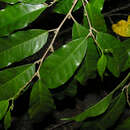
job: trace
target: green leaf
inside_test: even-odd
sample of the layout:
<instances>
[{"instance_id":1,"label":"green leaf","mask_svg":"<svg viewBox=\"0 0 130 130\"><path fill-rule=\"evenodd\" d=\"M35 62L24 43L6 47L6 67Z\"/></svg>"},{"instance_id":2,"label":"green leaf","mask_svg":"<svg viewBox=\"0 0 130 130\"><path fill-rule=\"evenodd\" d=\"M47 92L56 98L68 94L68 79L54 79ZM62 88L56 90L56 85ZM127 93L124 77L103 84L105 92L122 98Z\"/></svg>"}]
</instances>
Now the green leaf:
<instances>
[{"instance_id":1,"label":"green leaf","mask_svg":"<svg viewBox=\"0 0 130 130\"><path fill-rule=\"evenodd\" d=\"M0 0L1 1L7 3L14 4L19 2L31 4L41 4L45 2L47 0Z\"/></svg>"},{"instance_id":2,"label":"green leaf","mask_svg":"<svg viewBox=\"0 0 130 130\"><path fill-rule=\"evenodd\" d=\"M25 85L26 85L27 82L30 81L35 72L35 65L25 65L27 66L22 66L8 69L6 70L0 71L0 100L3 100L8 99L14 97L21 88Z\"/></svg>"},{"instance_id":3,"label":"green leaf","mask_svg":"<svg viewBox=\"0 0 130 130\"><path fill-rule=\"evenodd\" d=\"M90 21L92 25L92 27L99 31L101 31L106 32L107 30L104 18L102 14L101 13L103 7L104 1L105 0L90 0L86 6L86 7ZM88 21L85 15L84 17L84 25L88 28L89 28L88 25Z\"/></svg>"},{"instance_id":4,"label":"green leaf","mask_svg":"<svg viewBox=\"0 0 130 130\"><path fill-rule=\"evenodd\" d=\"M78 88L76 80L73 79L69 84L67 84L63 87L66 87L59 92L58 90L58 92L54 94L55 98L57 98L59 100L63 100L66 96L70 97L74 97L77 93L77 86Z\"/></svg>"},{"instance_id":5,"label":"green leaf","mask_svg":"<svg viewBox=\"0 0 130 130\"><path fill-rule=\"evenodd\" d=\"M117 77L121 74L119 73L123 71L122 70L128 58L128 54L126 50L123 46L121 42L111 35L106 33L99 32L97 35L97 39L96 39L98 43L99 43L101 47L107 54L106 57L107 55L107 67L112 74ZM110 50L110 53L106 52Z\"/></svg>"},{"instance_id":6,"label":"green leaf","mask_svg":"<svg viewBox=\"0 0 130 130\"><path fill-rule=\"evenodd\" d=\"M104 122L103 121L107 122L105 123L109 122L109 119L106 118L113 118L112 122L113 121L115 121L123 111L125 107L126 103L126 100L125 93L122 91L120 95L112 100L112 99L113 94L119 89L123 87L124 87L125 84L128 80L130 76L130 73L128 73L128 74L120 84L110 93L96 104L94 106L90 107L83 112L78 115L74 116L76 117L69 118L65 118L62 120L74 120L79 122L84 120L90 117L93 117L98 116L104 113L108 108L108 106L109 108L109 110L103 115L103 119L101 115L101 119L96 119L96 123L97 122L105 128L106 125L102 125ZM111 100L112 101L114 102L114 106L113 104L109 106L110 102L111 104ZM114 118L110 115L115 115ZM117 110L118 106L120 108ZM93 121L91 122L95 122L95 120ZM116 112L117 111L117 114Z\"/></svg>"},{"instance_id":7,"label":"green leaf","mask_svg":"<svg viewBox=\"0 0 130 130\"><path fill-rule=\"evenodd\" d=\"M119 117L124 110L125 108L126 102L125 93L123 92L122 91L119 95L112 100L110 101L112 101L108 108L108 109L103 115L99 116L97 116L99 117L92 120L88 121L83 124L82 125L81 130L84 130L85 128L87 129L92 128L90 129L95 128L95 130L101 130L99 129L103 130L101 129L105 130L109 128L115 124L115 123L119 118ZM115 90L114 88L114 91L113 91L108 95L112 95L114 92ZM125 130L123 129L122 129L120 130Z\"/></svg>"},{"instance_id":8,"label":"green leaf","mask_svg":"<svg viewBox=\"0 0 130 130\"><path fill-rule=\"evenodd\" d=\"M85 38L82 38L74 40L67 44L62 46L61 48L57 50L46 59L41 68L40 72L41 78L45 86L49 88L55 88L59 87L59 86L64 84L74 73L82 61L84 56L86 52L87 46L87 40Z\"/></svg>"},{"instance_id":9,"label":"green leaf","mask_svg":"<svg viewBox=\"0 0 130 130\"><path fill-rule=\"evenodd\" d=\"M54 9L54 12L61 14L67 14L72 6L73 2L73 0L60 0L56 5ZM78 1L74 9L74 11L78 9L82 6L82 2L80 1Z\"/></svg>"},{"instance_id":10,"label":"green leaf","mask_svg":"<svg viewBox=\"0 0 130 130\"><path fill-rule=\"evenodd\" d=\"M123 41L123 43L122 43L125 49L127 50L128 58L126 62L122 71L124 71L130 68L130 39L126 39L128 40Z\"/></svg>"},{"instance_id":11,"label":"green leaf","mask_svg":"<svg viewBox=\"0 0 130 130\"><path fill-rule=\"evenodd\" d=\"M10 34L8 33L12 33L15 30L20 29L25 27L30 23L34 21L42 12L43 11L46 9L46 6L42 4L33 5L29 4L17 3L19 4L16 4L12 6L11 5L6 7L5 9L0 10L0 18L3 18L1 19L0 20L0 36L4 36Z\"/></svg>"},{"instance_id":12,"label":"green leaf","mask_svg":"<svg viewBox=\"0 0 130 130\"><path fill-rule=\"evenodd\" d=\"M110 103L112 98L112 94L110 94L104 98L96 104L94 106L90 107L83 112L78 115L74 116L76 117L69 118L65 118L62 120L74 120L78 122L80 122L90 117L95 117L100 115L106 111Z\"/></svg>"},{"instance_id":13,"label":"green leaf","mask_svg":"<svg viewBox=\"0 0 130 130\"><path fill-rule=\"evenodd\" d=\"M21 0L23 4L24 3L35 4L42 4L47 0Z\"/></svg>"},{"instance_id":14,"label":"green leaf","mask_svg":"<svg viewBox=\"0 0 130 130\"><path fill-rule=\"evenodd\" d=\"M47 87L45 86L44 85L41 81L40 79L38 82L37 80L37 84L36 82L32 89L31 96L30 94L29 112L30 118L36 121L38 121L45 117L45 115L46 115L52 111L54 108L55 110L55 105L51 94Z\"/></svg>"},{"instance_id":15,"label":"green leaf","mask_svg":"<svg viewBox=\"0 0 130 130\"><path fill-rule=\"evenodd\" d=\"M107 64L107 59L105 55L103 54L98 61L97 65L97 69L100 76L103 77L103 74L106 68Z\"/></svg>"},{"instance_id":16,"label":"green leaf","mask_svg":"<svg viewBox=\"0 0 130 130\"><path fill-rule=\"evenodd\" d=\"M37 30L33 30L23 31L17 32L5 38L0 38L0 68L7 66L17 61L19 61L35 53L41 49L46 42L47 41L48 33L47 31L41 30L35 29Z\"/></svg>"},{"instance_id":17,"label":"green leaf","mask_svg":"<svg viewBox=\"0 0 130 130\"><path fill-rule=\"evenodd\" d=\"M10 128L11 124L11 113L12 112L8 111L4 119L4 126L5 130L8 130L6 129Z\"/></svg>"},{"instance_id":18,"label":"green leaf","mask_svg":"<svg viewBox=\"0 0 130 130\"><path fill-rule=\"evenodd\" d=\"M114 130L130 130L130 117L129 117L126 119L115 128Z\"/></svg>"},{"instance_id":19,"label":"green leaf","mask_svg":"<svg viewBox=\"0 0 130 130\"><path fill-rule=\"evenodd\" d=\"M7 111L9 104L8 100L2 100L4 101L0 101L0 120L3 118ZM7 91L8 91L8 90L7 89Z\"/></svg>"},{"instance_id":20,"label":"green leaf","mask_svg":"<svg viewBox=\"0 0 130 130\"><path fill-rule=\"evenodd\" d=\"M97 48L92 38L88 38L88 40L87 38L88 44L86 56L83 62L83 63L80 68L76 76L75 77L83 86L87 80L90 79L95 78L96 76L97 64L97 60L98 62L99 57L98 53Z\"/></svg>"},{"instance_id":21,"label":"green leaf","mask_svg":"<svg viewBox=\"0 0 130 130\"><path fill-rule=\"evenodd\" d=\"M102 119L102 115L101 118L101 119L92 120L92 123L94 123L96 122L96 125L98 121L98 126L103 126L104 129L106 127L106 123L105 125L102 125L104 123L103 121L107 122L111 121L108 119L113 117L113 116L110 115L115 115L113 119L112 121L115 121L123 111L125 107L126 103L126 100L125 93L122 91L120 95L112 100L112 97L115 92L119 89L123 87L124 87L125 84L128 80L130 76L130 73L128 73L128 74L120 84L110 93L95 105L89 108L83 112L76 116L71 118L65 118L62 120L69 120L82 121L90 117L93 117L98 116L104 113L108 108L109 106L109 110L106 113L108 114L104 114ZM112 102L111 101L115 103L115 105L108 105ZM119 107L119 110L116 109ZM116 112L117 110L117 114Z\"/></svg>"},{"instance_id":22,"label":"green leaf","mask_svg":"<svg viewBox=\"0 0 130 130\"><path fill-rule=\"evenodd\" d=\"M88 35L89 31L88 29L87 29L83 26L76 22L75 22L73 26L72 33L72 38L73 40L78 38L85 37Z\"/></svg>"},{"instance_id":23,"label":"green leaf","mask_svg":"<svg viewBox=\"0 0 130 130\"><path fill-rule=\"evenodd\" d=\"M126 99L125 92L124 91L119 94L121 95L118 95L115 99L114 101L113 99L113 102L108 109L108 110L103 116L102 115L100 120L98 120L98 124L99 122L101 126L102 125L104 128L108 128L115 124L116 120L117 121L124 110L126 105Z\"/></svg>"}]
</instances>

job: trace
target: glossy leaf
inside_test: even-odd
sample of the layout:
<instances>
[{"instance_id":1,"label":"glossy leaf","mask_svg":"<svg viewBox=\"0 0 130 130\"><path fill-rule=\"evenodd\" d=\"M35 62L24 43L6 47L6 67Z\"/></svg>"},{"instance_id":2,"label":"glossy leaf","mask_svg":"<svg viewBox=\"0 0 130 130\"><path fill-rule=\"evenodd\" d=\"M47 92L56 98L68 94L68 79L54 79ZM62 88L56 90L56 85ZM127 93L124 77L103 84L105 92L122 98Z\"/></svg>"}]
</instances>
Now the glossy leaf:
<instances>
[{"instance_id":1,"label":"glossy leaf","mask_svg":"<svg viewBox=\"0 0 130 130\"><path fill-rule=\"evenodd\" d=\"M124 110L125 108L126 102L125 93L123 92L121 92L118 96L114 98L109 106L107 111L104 114L93 120L85 122L82 126L83 130L86 128L86 129L91 128L93 128L93 125L95 129L100 130L100 129L103 130L101 129L106 130L108 128L109 128L115 124L115 123L119 118L119 117ZM114 91L109 94L109 95L113 94ZM122 128L121 130L123 130Z\"/></svg>"},{"instance_id":2,"label":"glossy leaf","mask_svg":"<svg viewBox=\"0 0 130 130\"><path fill-rule=\"evenodd\" d=\"M126 119L115 128L114 130L130 130L130 117L129 117Z\"/></svg>"},{"instance_id":3,"label":"glossy leaf","mask_svg":"<svg viewBox=\"0 0 130 130\"><path fill-rule=\"evenodd\" d=\"M72 6L73 2L73 0L60 0L56 5L54 9L54 12L61 14L67 14ZM80 1L78 1L74 9L74 11L78 9L82 6L82 2Z\"/></svg>"},{"instance_id":4,"label":"glossy leaf","mask_svg":"<svg viewBox=\"0 0 130 130\"><path fill-rule=\"evenodd\" d=\"M117 121L124 110L126 105L126 97L124 92L121 92L119 96L118 95L114 101L113 99L113 102L108 110L101 118L102 119L97 122L100 123L104 128L108 128L112 126Z\"/></svg>"},{"instance_id":5,"label":"glossy leaf","mask_svg":"<svg viewBox=\"0 0 130 130\"><path fill-rule=\"evenodd\" d=\"M0 10L0 18L3 18L1 19L0 20L0 36L4 36L7 35L15 30L20 29L25 27L30 23L34 21L42 12L43 11L46 9L46 6L42 4L33 5L29 4L17 3L19 4L16 4L12 6L11 5L6 7L5 9Z\"/></svg>"},{"instance_id":6,"label":"glossy leaf","mask_svg":"<svg viewBox=\"0 0 130 130\"><path fill-rule=\"evenodd\" d=\"M72 38L73 40L77 38L86 37L87 37L87 36L89 32L90 31L83 26L76 22L75 22L73 26L72 33Z\"/></svg>"},{"instance_id":7,"label":"glossy leaf","mask_svg":"<svg viewBox=\"0 0 130 130\"><path fill-rule=\"evenodd\" d=\"M83 63L80 68L76 76L75 77L83 86L87 80L90 79L95 78L96 76L97 66L97 62L99 58L99 54L98 53L97 48L92 38L88 38L87 42L88 40L88 43L87 52L84 60Z\"/></svg>"},{"instance_id":8,"label":"glossy leaf","mask_svg":"<svg viewBox=\"0 0 130 130\"><path fill-rule=\"evenodd\" d=\"M130 73L128 73L128 74L122 82L110 93L101 100L96 104L94 106L90 107L83 112L79 114L74 117L69 118L65 118L62 120L74 120L79 122L84 120L90 117L93 117L98 116L104 113L103 117L103 119L101 115L101 119L97 119L96 122L101 123L99 124L103 126L104 129L106 127L102 125L104 120L109 122L109 119L107 121L107 117L110 118L114 116L112 116L110 115L114 115L114 112L115 114L117 109L119 106L119 110L118 110L113 119L114 122L123 110L125 107L126 103L126 99L124 91L121 92L121 94L112 100L112 97L115 92L119 89L123 87L128 80L130 76ZM112 105L111 101L114 102ZM103 112L107 111L106 112L106 113ZM94 120L93 122L95 122ZM116 105L113 105L114 104ZM120 105L121 104L123 105ZM108 109L110 110L107 110Z\"/></svg>"},{"instance_id":9,"label":"glossy leaf","mask_svg":"<svg viewBox=\"0 0 130 130\"><path fill-rule=\"evenodd\" d=\"M31 4L41 4L45 2L47 0L0 0L1 1L7 3L14 4L19 2Z\"/></svg>"},{"instance_id":10,"label":"glossy leaf","mask_svg":"<svg viewBox=\"0 0 130 130\"><path fill-rule=\"evenodd\" d=\"M8 99L15 96L20 89L30 80L31 80L31 79L35 72L35 65L25 65L27 66L22 66L8 69L6 70L0 71L0 100L3 100Z\"/></svg>"},{"instance_id":11,"label":"glossy leaf","mask_svg":"<svg viewBox=\"0 0 130 130\"><path fill-rule=\"evenodd\" d=\"M112 100L112 97L115 92L123 87L124 87L125 84L128 80L130 76L130 73L128 73L128 74L122 82L110 93L100 101L98 103L91 107L87 109L83 112L78 115L74 116L76 117L69 118L65 118L62 120L74 120L79 122L84 120L90 117L100 116L99 117L101 118L98 118L92 121L92 125L94 123L95 125L95 123L100 126L101 125L103 129L110 127L108 126L112 126L119 117L121 113L122 113L125 108L126 103L126 99L125 92L123 91L116 97ZM91 120L90 123L91 125ZM104 115L101 115L102 114Z\"/></svg>"},{"instance_id":12,"label":"glossy leaf","mask_svg":"<svg viewBox=\"0 0 130 130\"><path fill-rule=\"evenodd\" d=\"M97 41L100 45L101 47L104 51L105 52L107 53L107 58L108 62L107 63L107 67L112 74L117 77L119 76L120 72L122 72L122 70L128 58L128 54L125 48L124 48L122 43L114 37L112 35L105 33L99 32L97 35ZM108 51L110 50L110 52L106 52Z\"/></svg>"},{"instance_id":13,"label":"glossy leaf","mask_svg":"<svg viewBox=\"0 0 130 130\"><path fill-rule=\"evenodd\" d=\"M63 84L73 75L77 68L80 64L82 61L86 51L87 47L87 40L83 38L78 39L74 40L67 44L62 46L61 48L57 50L46 59L41 68L40 72L41 78L45 86L49 88L56 88Z\"/></svg>"},{"instance_id":14,"label":"glossy leaf","mask_svg":"<svg viewBox=\"0 0 130 130\"><path fill-rule=\"evenodd\" d=\"M38 82L37 80L37 84L36 82L34 86L33 86L30 98L30 102L29 107L30 105L29 112L30 118L36 121L38 121L44 118L46 116L44 115L50 114L48 113L55 109L55 105L51 94L47 87L45 86L44 85L41 81L40 79Z\"/></svg>"},{"instance_id":15,"label":"glossy leaf","mask_svg":"<svg viewBox=\"0 0 130 130\"><path fill-rule=\"evenodd\" d=\"M42 48L45 43L46 43L48 35L48 32L43 30L29 30L27 31L23 31L17 32L13 34L12 35L5 38L0 38L0 68L7 66L17 61L19 61L35 53Z\"/></svg>"},{"instance_id":16,"label":"glossy leaf","mask_svg":"<svg viewBox=\"0 0 130 130\"><path fill-rule=\"evenodd\" d=\"M127 21L123 20L121 20L117 23L112 25L112 28L115 33L123 37L130 37L130 16L129 14L128 19Z\"/></svg>"},{"instance_id":17,"label":"glossy leaf","mask_svg":"<svg viewBox=\"0 0 130 130\"><path fill-rule=\"evenodd\" d=\"M11 113L12 112L8 111L4 119L4 126L5 130L8 130L6 129L10 128L11 124Z\"/></svg>"},{"instance_id":18,"label":"glossy leaf","mask_svg":"<svg viewBox=\"0 0 130 130\"><path fill-rule=\"evenodd\" d=\"M8 100L2 100L4 101L0 101L0 120L3 118L7 111L9 104ZM7 91L8 91L8 90L7 89Z\"/></svg>"},{"instance_id":19,"label":"glossy leaf","mask_svg":"<svg viewBox=\"0 0 130 130\"><path fill-rule=\"evenodd\" d=\"M98 61L97 65L97 69L100 76L103 78L103 74L106 68L107 64L107 59L105 55L103 54Z\"/></svg>"},{"instance_id":20,"label":"glossy leaf","mask_svg":"<svg viewBox=\"0 0 130 130\"><path fill-rule=\"evenodd\" d=\"M90 107L83 112L76 116L71 118L64 118L64 120L74 120L78 122L80 122L90 117L95 117L100 115L104 113L107 109L110 103L112 98L112 94L110 94L104 98L95 105L91 107Z\"/></svg>"},{"instance_id":21,"label":"glossy leaf","mask_svg":"<svg viewBox=\"0 0 130 130\"><path fill-rule=\"evenodd\" d=\"M103 15L101 13L104 3L104 0L90 0L86 6L86 7L90 21L93 27L94 28L98 30L99 31L101 31L106 32L107 28L106 27L105 21ZM84 17L84 25L88 28L89 28L88 25L88 21L85 15Z\"/></svg>"}]
</instances>

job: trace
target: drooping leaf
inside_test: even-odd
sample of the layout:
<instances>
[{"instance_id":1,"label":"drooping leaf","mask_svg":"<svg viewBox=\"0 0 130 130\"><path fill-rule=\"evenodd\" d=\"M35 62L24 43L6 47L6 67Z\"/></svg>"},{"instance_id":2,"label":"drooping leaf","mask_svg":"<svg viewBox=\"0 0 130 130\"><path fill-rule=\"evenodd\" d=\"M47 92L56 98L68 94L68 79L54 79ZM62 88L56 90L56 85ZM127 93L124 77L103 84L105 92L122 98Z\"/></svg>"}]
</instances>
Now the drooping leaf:
<instances>
[{"instance_id":1,"label":"drooping leaf","mask_svg":"<svg viewBox=\"0 0 130 130\"><path fill-rule=\"evenodd\" d=\"M122 70L128 58L128 54L125 48L124 48L122 43L113 36L109 34L100 32L97 35L97 42L100 44L101 48L105 51L103 52L107 52L107 67L112 74L117 77L119 76L120 72L122 72ZM109 53L106 51L110 51Z\"/></svg>"},{"instance_id":2,"label":"drooping leaf","mask_svg":"<svg viewBox=\"0 0 130 130\"><path fill-rule=\"evenodd\" d=\"M19 2L31 4L41 4L45 2L47 0L0 0L1 1L7 3L14 4Z\"/></svg>"},{"instance_id":3,"label":"drooping leaf","mask_svg":"<svg viewBox=\"0 0 130 130\"><path fill-rule=\"evenodd\" d=\"M107 59L105 55L103 54L98 61L97 65L97 69L100 76L103 77L103 74L106 68L107 64Z\"/></svg>"},{"instance_id":4,"label":"drooping leaf","mask_svg":"<svg viewBox=\"0 0 130 130\"><path fill-rule=\"evenodd\" d=\"M101 13L104 3L104 0L90 0L86 6L86 7L90 21L93 27L94 28L98 30L99 31L101 31L106 32L107 28L106 27L105 21L103 15ZM85 15L84 18L84 25L88 28L89 28L88 23L87 17Z\"/></svg>"},{"instance_id":5,"label":"drooping leaf","mask_svg":"<svg viewBox=\"0 0 130 130\"><path fill-rule=\"evenodd\" d=\"M8 130L6 129L10 128L11 124L11 113L12 112L8 111L4 119L4 126L5 130Z\"/></svg>"},{"instance_id":6,"label":"drooping leaf","mask_svg":"<svg viewBox=\"0 0 130 130\"><path fill-rule=\"evenodd\" d=\"M82 125L81 130L85 130L85 128L87 129L92 128L90 129L94 128L96 130L107 130L105 129L109 128L115 124L115 123L119 118L119 117L124 110L126 103L125 93L123 92L122 91L119 95L112 100L110 101L112 101L108 108L108 109L104 114L93 120L85 122ZM111 93L110 93L111 95L114 91ZM125 129L120 129L123 130Z\"/></svg>"},{"instance_id":7,"label":"drooping leaf","mask_svg":"<svg viewBox=\"0 0 130 130\"><path fill-rule=\"evenodd\" d=\"M95 117L100 115L104 113L107 109L111 101L112 97L112 93L107 96L103 98L103 99L93 106L87 109L83 112L78 115L74 116L76 117L68 118L64 118L64 120L74 120L78 122L80 122L90 117Z\"/></svg>"},{"instance_id":8,"label":"drooping leaf","mask_svg":"<svg viewBox=\"0 0 130 130\"><path fill-rule=\"evenodd\" d=\"M117 119L118 119L120 115L124 110L126 103L126 97L124 91L123 91L117 96L112 100L112 97L115 92L120 89L123 88L126 83L129 79L130 77L130 73L128 73L128 74L120 84L110 93L95 105L89 108L83 112L78 115L74 116L76 117L66 118L62 119L65 120L72 120L79 121L79 122L84 120L90 117L100 116L98 118L89 122L90 126L91 125L96 123L98 126L102 126L103 129L107 128L113 125ZM118 108L120 109L117 109ZM101 115L102 114L104 115Z\"/></svg>"},{"instance_id":9,"label":"drooping leaf","mask_svg":"<svg viewBox=\"0 0 130 130\"><path fill-rule=\"evenodd\" d=\"M129 117L126 119L113 130L130 130L130 117Z\"/></svg>"},{"instance_id":10,"label":"drooping leaf","mask_svg":"<svg viewBox=\"0 0 130 130\"><path fill-rule=\"evenodd\" d=\"M17 32L5 38L0 38L0 68L7 66L17 61L19 61L35 53L42 48L45 43L46 43L48 35L48 32L43 30L39 30L35 29L37 30L33 30L23 31Z\"/></svg>"},{"instance_id":11,"label":"drooping leaf","mask_svg":"<svg viewBox=\"0 0 130 130\"><path fill-rule=\"evenodd\" d=\"M67 14L72 6L73 2L73 0L60 0L56 5L54 9L54 12L61 14ZM82 6L82 2L80 1L78 1L74 9L74 11L78 9Z\"/></svg>"},{"instance_id":12,"label":"drooping leaf","mask_svg":"<svg viewBox=\"0 0 130 130\"><path fill-rule=\"evenodd\" d=\"M80 69L75 77L76 79L77 80L83 85L87 79L92 78L94 78L96 74L96 68L97 64L98 54L96 47L94 44L95 44L92 38L88 38L87 40L88 44L87 50L86 57L82 65L81 65ZM74 39L82 37L86 37L88 35L89 31L89 30L85 28L85 27L81 25L76 22L77 23L74 23L72 31L72 39Z\"/></svg>"},{"instance_id":13,"label":"drooping leaf","mask_svg":"<svg viewBox=\"0 0 130 130\"><path fill-rule=\"evenodd\" d=\"M38 121L44 118L44 116L48 114L50 112L55 109L55 105L51 94L47 87L45 86L44 85L41 81L40 79L38 82L37 80L37 84L36 82L34 86L33 86L30 98L30 102L29 107L30 105L29 112L30 118L36 121Z\"/></svg>"},{"instance_id":14,"label":"drooping leaf","mask_svg":"<svg viewBox=\"0 0 130 130\"><path fill-rule=\"evenodd\" d=\"M73 26L72 33L72 38L73 40L78 38L85 37L88 35L89 31L88 29L87 29L83 26L76 22L75 22Z\"/></svg>"},{"instance_id":15,"label":"drooping leaf","mask_svg":"<svg viewBox=\"0 0 130 130\"><path fill-rule=\"evenodd\" d=\"M25 65L27 66L22 66L8 69L6 70L0 71L0 100L3 100L8 99L15 96L20 89L25 86L27 82L30 81L35 72L35 65Z\"/></svg>"},{"instance_id":16,"label":"drooping leaf","mask_svg":"<svg viewBox=\"0 0 130 130\"><path fill-rule=\"evenodd\" d=\"M130 68L130 39L123 41L122 43L125 49L127 50L128 58L125 65L124 64L124 68L121 70L124 71Z\"/></svg>"},{"instance_id":17,"label":"drooping leaf","mask_svg":"<svg viewBox=\"0 0 130 130\"><path fill-rule=\"evenodd\" d=\"M97 64L98 58L99 60L99 55L95 44L92 38L88 38L87 41L88 39L88 43L87 52L85 58L82 65L81 66L76 76L75 77L83 86L87 80L90 79L95 78L96 76Z\"/></svg>"},{"instance_id":18,"label":"drooping leaf","mask_svg":"<svg viewBox=\"0 0 130 130\"><path fill-rule=\"evenodd\" d=\"M108 109L108 110L102 117L101 115L101 119L97 121L99 122L97 123L101 123L99 124L102 125L105 129L106 127L106 129L110 127L114 124L115 124L116 120L117 121L124 110L126 105L126 97L124 91L120 93L121 94L117 96Z\"/></svg>"},{"instance_id":19,"label":"drooping leaf","mask_svg":"<svg viewBox=\"0 0 130 130\"><path fill-rule=\"evenodd\" d=\"M20 29L25 27L30 23L34 21L41 13L43 11L46 9L46 6L42 4L33 5L29 4L20 3L16 4L12 6L11 5L6 7L5 9L0 10L0 36L4 36L7 35L15 30Z\"/></svg>"},{"instance_id":20,"label":"drooping leaf","mask_svg":"<svg viewBox=\"0 0 130 130\"><path fill-rule=\"evenodd\" d=\"M63 84L73 75L77 68L80 64L83 59L84 56L87 48L87 40L85 38L82 38L74 40L67 44L62 46L61 48L57 50L46 59L41 68L40 72L41 78L45 86L49 88L56 88Z\"/></svg>"},{"instance_id":21,"label":"drooping leaf","mask_svg":"<svg viewBox=\"0 0 130 130\"><path fill-rule=\"evenodd\" d=\"M128 19L127 21L123 20L121 20L115 24L112 25L112 28L115 33L123 37L130 37L130 16L129 14Z\"/></svg>"},{"instance_id":22,"label":"drooping leaf","mask_svg":"<svg viewBox=\"0 0 130 130\"><path fill-rule=\"evenodd\" d=\"M9 104L8 100L2 100L4 101L0 101L0 120L3 118L7 111ZM8 91L8 90L7 89L7 91Z\"/></svg>"}]
</instances>

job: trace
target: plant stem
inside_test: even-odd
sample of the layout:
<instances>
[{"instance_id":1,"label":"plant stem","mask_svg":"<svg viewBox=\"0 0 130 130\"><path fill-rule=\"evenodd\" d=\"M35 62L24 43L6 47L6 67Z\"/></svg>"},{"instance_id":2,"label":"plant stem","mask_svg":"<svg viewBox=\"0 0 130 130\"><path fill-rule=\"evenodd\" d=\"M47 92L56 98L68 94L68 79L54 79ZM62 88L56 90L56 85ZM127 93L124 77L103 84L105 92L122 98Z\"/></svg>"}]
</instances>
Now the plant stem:
<instances>
[{"instance_id":1,"label":"plant stem","mask_svg":"<svg viewBox=\"0 0 130 130\"><path fill-rule=\"evenodd\" d=\"M69 17L70 15L71 17L71 13L75 6L78 1L79 0L74 0L73 4L71 8L65 17L60 24L56 29L49 30L49 32L50 32L54 31L55 33L55 34L49 46L46 51L43 55L41 59L35 62L36 63L34 64L39 63L39 66L37 70L29 81L17 92L15 96L9 99L10 101L11 99L13 103L15 99L16 100L24 89L26 88L26 85L27 87L34 78L35 76L36 78L36 76L40 78L40 76L39 72L42 65L43 61L50 50L53 45L58 34L61 28L65 22Z\"/></svg>"},{"instance_id":2,"label":"plant stem","mask_svg":"<svg viewBox=\"0 0 130 130\"><path fill-rule=\"evenodd\" d=\"M96 39L92 31L93 29L97 34L98 31L92 27L91 21L90 21L89 17L85 4L83 0L82 1L85 13L85 15L87 18L89 27L90 35L91 37L92 35L93 40L94 40L97 47L98 47L99 55L100 53L103 54L103 50L99 44L96 40ZM87 4L89 3L87 2L86 2ZM86 1L87 1L88 0L86 0Z\"/></svg>"},{"instance_id":3,"label":"plant stem","mask_svg":"<svg viewBox=\"0 0 130 130\"><path fill-rule=\"evenodd\" d=\"M128 89L130 86L130 81L129 84L124 87L123 89L125 89L126 97L127 102L130 108L129 94L129 90Z\"/></svg>"},{"instance_id":4,"label":"plant stem","mask_svg":"<svg viewBox=\"0 0 130 130\"><path fill-rule=\"evenodd\" d=\"M71 17L71 13L73 9L78 1L79 0L74 0L73 4L71 8L68 13L62 21L58 27L55 32L55 34L49 46L46 51L43 55L41 59L39 61L40 63L37 71L39 74L40 69L42 65L42 63L50 49L53 45L58 34L61 28L65 22L67 20L70 15Z\"/></svg>"},{"instance_id":5,"label":"plant stem","mask_svg":"<svg viewBox=\"0 0 130 130\"><path fill-rule=\"evenodd\" d=\"M90 30L91 31L92 26L89 18L88 13L86 9L86 7L84 1L82 0L82 2L84 9L85 15L87 18ZM87 3L88 5L88 2Z\"/></svg>"},{"instance_id":6,"label":"plant stem","mask_svg":"<svg viewBox=\"0 0 130 130\"><path fill-rule=\"evenodd\" d=\"M112 92L113 93L118 90L118 89L123 87L130 78L130 71L125 78L123 80Z\"/></svg>"}]
</instances>

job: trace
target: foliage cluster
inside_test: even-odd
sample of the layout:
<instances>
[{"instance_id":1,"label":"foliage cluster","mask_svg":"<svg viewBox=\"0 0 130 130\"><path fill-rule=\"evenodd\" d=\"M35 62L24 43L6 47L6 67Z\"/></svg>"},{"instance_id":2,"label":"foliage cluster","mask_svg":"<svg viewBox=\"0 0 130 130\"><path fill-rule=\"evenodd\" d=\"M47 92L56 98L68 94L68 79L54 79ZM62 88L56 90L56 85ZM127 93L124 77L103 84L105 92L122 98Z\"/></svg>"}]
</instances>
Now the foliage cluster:
<instances>
[{"instance_id":1,"label":"foliage cluster","mask_svg":"<svg viewBox=\"0 0 130 130\"><path fill-rule=\"evenodd\" d=\"M112 74L116 77L119 77L121 72L128 70L130 66L130 39L126 40L122 42L115 38L115 37L108 33L104 17L101 12L104 4L104 0L90 0L89 2L86 0L55 0L49 3L44 0L0 0L6 4L6 7L0 10L0 120L2 120L3 118L5 129L8 129L11 125L11 111L13 111L15 100L23 93L32 87L28 112L31 120L40 120L56 108L53 97L58 94L51 93L51 90L64 86L69 79L69 84L61 95L60 98L64 98L64 94L71 96L76 96L77 82L79 82L83 86L88 79L96 78L97 73L103 81L104 76ZM128 80L130 77L130 73L128 73L124 80L110 93L95 105L85 110L81 113L73 117L65 118L62 120L73 120L77 122L84 122L81 129L91 128L94 127L98 129L106 129L112 126L123 112L128 101L128 88L130 84ZM24 28L37 19L39 15L51 6L55 6L53 12L65 15L64 19L56 29L49 30L35 29L24 30ZM56 50L54 50L53 45L63 25L67 19L72 19L74 23L72 29L72 40ZM55 33L45 52L43 53L41 58L30 64L27 64L15 66L14 63L19 62L26 58L35 54L43 47L47 44L49 33ZM73 16L73 12L77 11L79 8L83 8L84 12L83 20L83 24L78 23ZM123 128L130 124L130 119L127 119L122 125L118 126L118 130ZM95 117L100 116L95 120L86 122L86 119ZM29 84L37 77L37 80L33 86ZM53 52L48 56L47 56L50 51ZM122 90L115 95L118 90Z\"/></svg>"}]
</instances>

